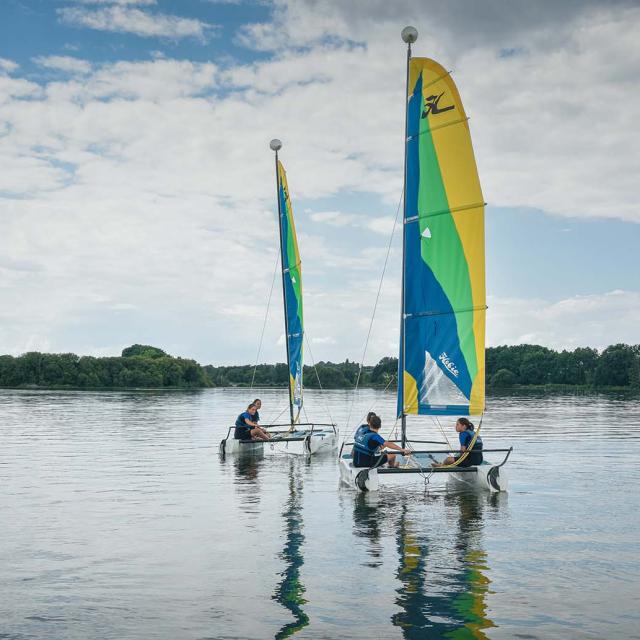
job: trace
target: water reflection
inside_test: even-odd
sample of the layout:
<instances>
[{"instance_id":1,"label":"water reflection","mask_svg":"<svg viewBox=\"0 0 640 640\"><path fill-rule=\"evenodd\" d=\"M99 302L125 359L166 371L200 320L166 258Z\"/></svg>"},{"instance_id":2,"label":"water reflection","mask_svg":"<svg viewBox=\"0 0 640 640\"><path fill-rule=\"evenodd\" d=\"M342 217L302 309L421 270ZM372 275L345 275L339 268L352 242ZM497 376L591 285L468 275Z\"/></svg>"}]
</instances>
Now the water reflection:
<instances>
[{"instance_id":1,"label":"water reflection","mask_svg":"<svg viewBox=\"0 0 640 640\"><path fill-rule=\"evenodd\" d=\"M221 465L227 465L232 466L234 474L234 483L236 491L241 500L240 505L247 513L255 513L255 507L260 503L260 484L259 477L264 461L263 455L236 455L234 456L220 456Z\"/></svg>"},{"instance_id":2,"label":"water reflection","mask_svg":"<svg viewBox=\"0 0 640 640\"><path fill-rule=\"evenodd\" d=\"M401 628L403 637L410 640L428 637L459 638L487 638L483 631L496 625L487 617L486 597L489 587L487 557L482 545L484 518L500 508L500 496L468 492L451 494L422 496L417 503L414 495L393 495L393 501L370 494L359 494L354 501L354 534L367 539L367 550L370 560L366 566L378 567L383 564L384 535L388 532L394 536L399 560L395 576L400 583L395 601L401 610L391 617L393 625ZM429 529L424 518L443 518Z\"/></svg>"},{"instance_id":3,"label":"water reflection","mask_svg":"<svg viewBox=\"0 0 640 640\"><path fill-rule=\"evenodd\" d=\"M285 561L285 570L281 573L282 579L276 588L273 599L289 610L294 615L294 620L281 628L274 636L276 640L291 637L309 624L309 618L303 609L305 588L300 579L300 570L304 562L302 551L304 542L302 508L303 485L300 471L295 459L289 457L289 496L282 514L285 525L286 540L284 548L280 556Z\"/></svg>"}]
</instances>

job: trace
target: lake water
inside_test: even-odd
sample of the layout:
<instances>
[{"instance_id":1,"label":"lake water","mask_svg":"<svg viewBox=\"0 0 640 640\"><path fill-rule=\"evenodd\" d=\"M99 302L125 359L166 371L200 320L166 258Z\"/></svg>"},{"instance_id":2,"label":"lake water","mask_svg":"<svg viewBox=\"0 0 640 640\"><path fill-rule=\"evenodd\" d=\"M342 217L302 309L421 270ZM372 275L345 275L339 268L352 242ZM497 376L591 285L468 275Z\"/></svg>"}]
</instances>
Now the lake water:
<instances>
[{"instance_id":1,"label":"lake water","mask_svg":"<svg viewBox=\"0 0 640 640\"><path fill-rule=\"evenodd\" d=\"M220 460L217 446L227 427L255 392L217 389L191 393L59 392L0 391L0 639L180 639L318 638L640 638L639 465L640 404L637 399L596 396L490 397L482 431L485 447L515 446L509 465L510 491L504 495L451 491L440 477L427 484L417 475L409 485L364 495L340 486L335 457L305 459L268 451L264 457ZM372 406L383 418L383 433L393 424L394 394L363 390L355 399L351 392L306 393L307 417L326 422L328 412L342 429L351 408L351 427ZM276 416L287 400L283 391L261 390L263 423ZM411 423L411 435L427 435L426 427ZM443 425L450 440L455 441L452 420Z\"/></svg>"}]
</instances>

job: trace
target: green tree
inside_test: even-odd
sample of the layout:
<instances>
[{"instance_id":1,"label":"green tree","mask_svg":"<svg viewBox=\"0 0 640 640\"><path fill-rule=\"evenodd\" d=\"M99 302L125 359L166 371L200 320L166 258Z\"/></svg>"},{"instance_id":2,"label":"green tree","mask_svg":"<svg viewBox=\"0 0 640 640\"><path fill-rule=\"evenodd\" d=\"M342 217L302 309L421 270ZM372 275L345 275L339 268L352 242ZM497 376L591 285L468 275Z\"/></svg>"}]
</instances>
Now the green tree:
<instances>
[{"instance_id":1,"label":"green tree","mask_svg":"<svg viewBox=\"0 0 640 640\"><path fill-rule=\"evenodd\" d=\"M157 358L166 357L168 354L159 348L148 345L135 344L122 350L121 356L125 358L139 356L147 358Z\"/></svg>"}]
</instances>

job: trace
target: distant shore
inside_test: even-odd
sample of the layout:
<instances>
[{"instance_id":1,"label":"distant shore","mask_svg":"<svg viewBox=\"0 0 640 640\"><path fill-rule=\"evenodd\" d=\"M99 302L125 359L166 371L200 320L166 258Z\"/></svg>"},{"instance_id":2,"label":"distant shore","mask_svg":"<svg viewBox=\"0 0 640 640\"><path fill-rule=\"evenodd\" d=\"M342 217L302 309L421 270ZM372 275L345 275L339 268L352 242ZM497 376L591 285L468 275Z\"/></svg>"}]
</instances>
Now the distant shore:
<instances>
[{"instance_id":1,"label":"distant shore","mask_svg":"<svg viewBox=\"0 0 640 640\"><path fill-rule=\"evenodd\" d=\"M116 357L79 356L71 353L57 354L30 352L17 357L6 355L0 356L0 388L62 390L187 390L209 388L286 388L290 379L286 363L247 365L202 365L194 360L171 356L157 347L136 344L126 348ZM488 391L493 393L542 391L547 392L586 393L606 391L640 391L640 345L617 344L602 350L583 348L559 352L537 345L523 345L492 347L486 349L485 377ZM312 366L304 366L303 375L306 389L351 389L355 388L394 389L396 385L398 358L384 357L375 365L362 366L347 359L339 363L321 361ZM467 375L472 377L483 373L469 370Z\"/></svg>"}]
</instances>

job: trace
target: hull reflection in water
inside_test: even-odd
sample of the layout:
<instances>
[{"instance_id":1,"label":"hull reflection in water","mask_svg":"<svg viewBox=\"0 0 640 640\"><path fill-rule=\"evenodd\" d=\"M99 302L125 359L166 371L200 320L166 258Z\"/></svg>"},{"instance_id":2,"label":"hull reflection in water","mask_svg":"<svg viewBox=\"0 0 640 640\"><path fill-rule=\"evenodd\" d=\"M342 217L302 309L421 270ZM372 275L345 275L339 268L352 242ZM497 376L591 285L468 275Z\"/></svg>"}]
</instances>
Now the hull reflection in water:
<instances>
[{"instance_id":1,"label":"hull reflection in water","mask_svg":"<svg viewBox=\"0 0 640 640\"><path fill-rule=\"evenodd\" d=\"M294 621L283 626L275 635L276 640L291 637L309 624L309 618L302 608L306 602L303 596L305 591L304 585L300 582L300 570L304 562L302 550L305 539L303 532L302 503L302 481L296 460L289 458L289 496L282 514L285 524L286 542L280 557L285 561L285 569L282 573L282 579L276 588L273 599L289 610L294 615Z\"/></svg>"},{"instance_id":2,"label":"hull reflection in water","mask_svg":"<svg viewBox=\"0 0 640 640\"><path fill-rule=\"evenodd\" d=\"M504 496L466 492L429 497L430 505L415 503L415 497L395 495L392 503L384 504L379 496L372 494L362 494L356 497L354 513L355 534L367 538L370 548L371 566L382 565L381 534L388 532L395 537L399 561L396 577L400 584L397 590L396 604L402 609L391 617L393 625L401 628L403 637L409 640L429 638L486 638L484 631L496 625L487 617L486 596L489 590L490 581L486 574L488 569L486 553L482 547L482 529L485 509L497 510ZM441 514L442 519L430 533L424 519L427 509L435 517Z\"/></svg>"}]
</instances>

